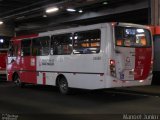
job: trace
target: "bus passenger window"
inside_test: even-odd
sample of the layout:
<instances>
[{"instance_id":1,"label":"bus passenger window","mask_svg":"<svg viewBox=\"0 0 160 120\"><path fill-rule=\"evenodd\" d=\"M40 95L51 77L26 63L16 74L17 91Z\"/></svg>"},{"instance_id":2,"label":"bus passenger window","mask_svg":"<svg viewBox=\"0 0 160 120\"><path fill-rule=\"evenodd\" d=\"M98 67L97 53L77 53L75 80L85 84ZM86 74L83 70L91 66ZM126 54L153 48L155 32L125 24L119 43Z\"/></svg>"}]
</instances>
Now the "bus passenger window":
<instances>
[{"instance_id":1,"label":"bus passenger window","mask_svg":"<svg viewBox=\"0 0 160 120\"><path fill-rule=\"evenodd\" d=\"M49 55L49 49L50 37L48 36L43 36L45 37L41 37L32 39L32 55L35 56L40 56Z\"/></svg>"},{"instance_id":2,"label":"bus passenger window","mask_svg":"<svg viewBox=\"0 0 160 120\"><path fill-rule=\"evenodd\" d=\"M76 54L90 54L99 53L100 49L100 40L101 34L100 30L89 30L91 31L86 31L78 32L74 33L74 48L73 52Z\"/></svg>"},{"instance_id":3,"label":"bus passenger window","mask_svg":"<svg viewBox=\"0 0 160 120\"><path fill-rule=\"evenodd\" d=\"M51 44L51 53L53 53L55 55L65 55L73 53L72 52L72 40L73 38L71 33L68 33L66 34L53 35L52 37Z\"/></svg>"},{"instance_id":4,"label":"bus passenger window","mask_svg":"<svg viewBox=\"0 0 160 120\"><path fill-rule=\"evenodd\" d=\"M30 56L31 54L31 39L23 39L21 43L21 56Z\"/></svg>"}]
</instances>

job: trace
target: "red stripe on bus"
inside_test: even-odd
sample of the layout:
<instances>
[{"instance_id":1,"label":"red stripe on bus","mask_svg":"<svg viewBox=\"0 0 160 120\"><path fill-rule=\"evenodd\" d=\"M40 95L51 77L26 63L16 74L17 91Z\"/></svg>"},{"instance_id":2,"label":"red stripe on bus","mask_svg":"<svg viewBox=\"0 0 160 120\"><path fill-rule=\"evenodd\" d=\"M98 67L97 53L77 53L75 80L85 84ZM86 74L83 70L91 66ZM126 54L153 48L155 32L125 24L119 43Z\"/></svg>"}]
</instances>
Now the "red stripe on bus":
<instances>
[{"instance_id":1,"label":"red stripe on bus","mask_svg":"<svg viewBox=\"0 0 160 120\"><path fill-rule=\"evenodd\" d=\"M135 80L143 80L147 78L151 68L152 51L152 48L136 48L135 51L135 74L134 76Z\"/></svg>"}]
</instances>

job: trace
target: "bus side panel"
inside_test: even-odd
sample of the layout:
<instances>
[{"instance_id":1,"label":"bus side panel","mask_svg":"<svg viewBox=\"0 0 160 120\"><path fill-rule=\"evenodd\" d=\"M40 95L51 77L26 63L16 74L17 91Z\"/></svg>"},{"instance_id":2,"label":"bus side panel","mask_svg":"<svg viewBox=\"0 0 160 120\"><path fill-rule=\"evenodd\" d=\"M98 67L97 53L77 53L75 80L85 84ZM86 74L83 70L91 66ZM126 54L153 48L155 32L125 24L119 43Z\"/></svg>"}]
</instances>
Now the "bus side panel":
<instances>
[{"instance_id":1,"label":"bus side panel","mask_svg":"<svg viewBox=\"0 0 160 120\"><path fill-rule=\"evenodd\" d=\"M47 85L51 85L55 86L56 80L58 74L53 72L37 72L37 84Z\"/></svg>"},{"instance_id":2,"label":"bus side panel","mask_svg":"<svg viewBox=\"0 0 160 120\"><path fill-rule=\"evenodd\" d=\"M29 83L37 84L36 74L35 70L34 72L27 71L23 71L23 73L21 70L20 74L20 78L22 82Z\"/></svg>"},{"instance_id":3,"label":"bus side panel","mask_svg":"<svg viewBox=\"0 0 160 120\"><path fill-rule=\"evenodd\" d=\"M64 75L68 82L69 87L73 88L90 89L101 89L105 88L105 84L104 75L101 76L100 74L86 74L80 73L82 74L78 73L60 73L60 74ZM51 85L55 86L57 75L58 77L58 73L50 72L37 72L37 84L46 85Z\"/></svg>"},{"instance_id":4,"label":"bus side panel","mask_svg":"<svg viewBox=\"0 0 160 120\"><path fill-rule=\"evenodd\" d=\"M99 74L78 74L68 73L63 74L65 75L67 80L68 80L68 83L69 87L75 88L88 89L93 89L91 90L96 89L101 89L105 88L105 83L104 76L102 76Z\"/></svg>"},{"instance_id":5,"label":"bus side panel","mask_svg":"<svg viewBox=\"0 0 160 120\"><path fill-rule=\"evenodd\" d=\"M75 55L73 54L69 55L43 56L39 56L38 55L36 65L37 63L37 82L38 84L49 85L55 85L55 83L56 79L59 74L63 74L64 75L71 86L69 87L80 88L84 88L88 89L87 88L82 86L86 84L87 81L87 87L88 86L92 86L88 84L97 83L102 85L100 85L103 89L104 87L104 77L103 79L99 76L104 74L104 67L102 63L103 59L103 58L100 52L99 54L89 54ZM93 87L93 86L89 88L98 88L100 88L95 86ZM102 84L103 82L103 86Z\"/></svg>"}]
</instances>

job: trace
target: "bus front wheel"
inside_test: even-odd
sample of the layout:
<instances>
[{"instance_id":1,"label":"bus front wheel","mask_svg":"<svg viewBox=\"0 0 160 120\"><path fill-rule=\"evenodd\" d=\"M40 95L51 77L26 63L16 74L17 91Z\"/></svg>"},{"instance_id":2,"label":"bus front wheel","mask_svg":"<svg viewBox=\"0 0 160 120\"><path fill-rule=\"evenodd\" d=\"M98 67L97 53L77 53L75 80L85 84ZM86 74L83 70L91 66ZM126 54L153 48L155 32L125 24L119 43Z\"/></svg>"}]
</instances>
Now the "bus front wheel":
<instances>
[{"instance_id":1,"label":"bus front wheel","mask_svg":"<svg viewBox=\"0 0 160 120\"><path fill-rule=\"evenodd\" d=\"M60 93L64 94L68 94L69 92L68 82L67 82L66 78L62 77L58 79L58 85Z\"/></svg>"}]
</instances>

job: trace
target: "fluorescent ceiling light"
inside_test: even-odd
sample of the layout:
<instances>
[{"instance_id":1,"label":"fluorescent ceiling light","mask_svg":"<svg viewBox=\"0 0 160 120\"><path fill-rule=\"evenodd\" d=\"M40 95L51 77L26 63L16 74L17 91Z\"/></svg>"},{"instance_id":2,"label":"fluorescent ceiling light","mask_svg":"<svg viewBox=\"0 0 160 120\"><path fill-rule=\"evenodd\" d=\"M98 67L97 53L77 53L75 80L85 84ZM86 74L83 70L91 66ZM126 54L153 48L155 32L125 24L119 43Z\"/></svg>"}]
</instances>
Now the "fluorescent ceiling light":
<instances>
[{"instance_id":1,"label":"fluorescent ceiling light","mask_svg":"<svg viewBox=\"0 0 160 120\"><path fill-rule=\"evenodd\" d=\"M3 21L0 21L0 25L4 24L3 23Z\"/></svg>"},{"instance_id":2,"label":"fluorescent ceiling light","mask_svg":"<svg viewBox=\"0 0 160 120\"><path fill-rule=\"evenodd\" d=\"M77 11L80 13L81 13L84 11L82 10Z\"/></svg>"},{"instance_id":3,"label":"fluorescent ceiling light","mask_svg":"<svg viewBox=\"0 0 160 120\"><path fill-rule=\"evenodd\" d=\"M44 18L48 16L46 15L45 13L43 16Z\"/></svg>"},{"instance_id":4,"label":"fluorescent ceiling light","mask_svg":"<svg viewBox=\"0 0 160 120\"><path fill-rule=\"evenodd\" d=\"M68 8L67 11L71 12L75 12L77 10L70 8Z\"/></svg>"},{"instance_id":5,"label":"fluorescent ceiling light","mask_svg":"<svg viewBox=\"0 0 160 120\"><path fill-rule=\"evenodd\" d=\"M0 43L4 43L4 40L2 39L0 39Z\"/></svg>"},{"instance_id":6,"label":"fluorescent ceiling light","mask_svg":"<svg viewBox=\"0 0 160 120\"><path fill-rule=\"evenodd\" d=\"M107 2L103 2L104 5L107 5L109 3Z\"/></svg>"},{"instance_id":7,"label":"fluorescent ceiling light","mask_svg":"<svg viewBox=\"0 0 160 120\"><path fill-rule=\"evenodd\" d=\"M51 8L46 9L46 13L50 13L55 12L59 10L59 8L55 7Z\"/></svg>"}]
</instances>

